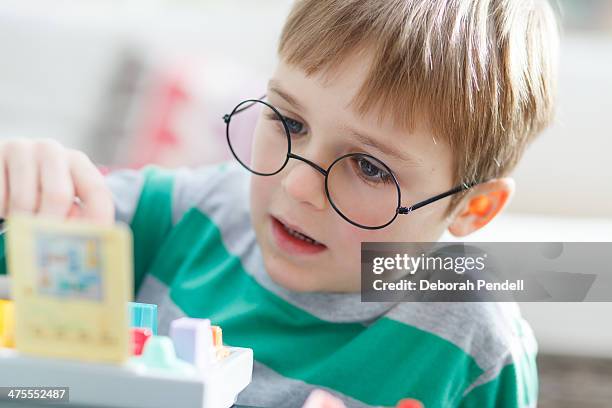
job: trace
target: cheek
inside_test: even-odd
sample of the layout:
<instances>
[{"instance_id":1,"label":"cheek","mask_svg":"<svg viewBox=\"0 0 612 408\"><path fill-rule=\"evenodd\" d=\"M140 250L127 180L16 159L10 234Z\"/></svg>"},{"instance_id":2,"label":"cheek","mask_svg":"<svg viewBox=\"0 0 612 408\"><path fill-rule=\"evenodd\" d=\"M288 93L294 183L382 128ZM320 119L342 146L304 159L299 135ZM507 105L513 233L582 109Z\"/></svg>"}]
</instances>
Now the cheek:
<instances>
[{"instance_id":1,"label":"cheek","mask_svg":"<svg viewBox=\"0 0 612 408\"><path fill-rule=\"evenodd\" d=\"M420 217L415 214L407 216L400 216L389 226L383 229L377 230L367 230L343 224L337 227L338 235L345 251L359 257L361 249L361 242L430 242L437 241L444 230L446 225L439 221L437 214L428 214L424 212Z\"/></svg>"},{"instance_id":2,"label":"cheek","mask_svg":"<svg viewBox=\"0 0 612 408\"><path fill-rule=\"evenodd\" d=\"M254 209L258 209L267 204L270 200L271 195L275 185L278 183L274 181L275 177L266 177L254 175L251 175L250 190L251 188L251 201Z\"/></svg>"},{"instance_id":3,"label":"cheek","mask_svg":"<svg viewBox=\"0 0 612 408\"><path fill-rule=\"evenodd\" d=\"M400 242L437 242L446 227L441 216L442 209L433 208L420 208L421 213L415 213L408 215L400 215L393 225L389 233L389 241Z\"/></svg>"},{"instance_id":4,"label":"cheek","mask_svg":"<svg viewBox=\"0 0 612 408\"><path fill-rule=\"evenodd\" d=\"M273 191L274 184L270 182L271 177L261 177L253 175L251 176L250 191L251 216L255 226L258 226L265 216L269 209L271 198Z\"/></svg>"},{"instance_id":5,"label":"cheek","mask_svg":"<svg viewBox=\"0 0 612 408\"><path fill-rule=\"evenodd\" d=\"M343 221L335 229L334 237L341 246L341 251L339 252L344 260L349 259L360 263L361 245L362 242L383 241L391 241L387 234L380 231L367 230L365 229L355 227Z\"/></svg>"}]
</instances>

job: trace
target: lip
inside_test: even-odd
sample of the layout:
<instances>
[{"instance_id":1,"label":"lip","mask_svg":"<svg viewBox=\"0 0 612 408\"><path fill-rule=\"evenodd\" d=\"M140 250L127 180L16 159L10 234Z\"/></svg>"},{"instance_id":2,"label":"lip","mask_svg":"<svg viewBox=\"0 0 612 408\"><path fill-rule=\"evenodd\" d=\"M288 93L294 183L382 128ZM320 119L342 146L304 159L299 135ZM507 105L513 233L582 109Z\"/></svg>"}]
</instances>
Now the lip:
<instances>
[{"instance_id":1,"label":"lip","mask_svg":"<svg viewBox=\"0 0 612 408\"><path fill-rule=\"evenodd\" d=\"M282 225L283 224L291 229L308 236L311 236L298 227L291 223L285 222L283 218L270 215L271 223L271 232L274 242L278 248L292 255L312 255L317 254L327 249L327 247L323 244L311 244L294 237L289 234Z\"/></svg>"}]
</instances>

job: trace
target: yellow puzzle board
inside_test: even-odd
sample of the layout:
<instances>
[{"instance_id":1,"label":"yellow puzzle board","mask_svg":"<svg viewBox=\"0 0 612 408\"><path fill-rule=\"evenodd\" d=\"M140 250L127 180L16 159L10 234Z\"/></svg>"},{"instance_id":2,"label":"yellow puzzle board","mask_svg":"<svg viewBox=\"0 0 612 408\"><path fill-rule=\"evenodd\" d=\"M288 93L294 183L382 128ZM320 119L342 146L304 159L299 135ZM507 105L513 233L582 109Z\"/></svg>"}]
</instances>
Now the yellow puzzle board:
<instances>
[{"instance_id":1,"label":"yellow puzzle board","mask_svg":"<svg viewBox=\"0 0 612 408\"><path fill-rule=\"evenodd\" d=\"M132 239L129 229L122 225L102 226L80 221L60 221L22 216L11 216L7 223L6 244L8 268L15 311L15 347L20 352L34 355L104 362L121 362L129 357L129 334L128 303L131 299L133 287Z\"/></svg>"}]
</instances>

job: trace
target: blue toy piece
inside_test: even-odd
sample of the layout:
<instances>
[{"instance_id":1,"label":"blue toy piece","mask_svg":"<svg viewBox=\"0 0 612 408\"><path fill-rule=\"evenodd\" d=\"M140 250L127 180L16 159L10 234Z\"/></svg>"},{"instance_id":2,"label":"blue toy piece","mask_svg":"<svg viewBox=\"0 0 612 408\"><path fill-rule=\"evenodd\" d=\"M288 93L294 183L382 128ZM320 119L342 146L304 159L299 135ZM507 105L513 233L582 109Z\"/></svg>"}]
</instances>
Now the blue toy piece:
<instances>
[{"instance_id":1,"label":"blue toy piece","mask_svg":"<svg viewBox=\"0 0 612 408\"><path fill-rule=\"evenodd\" d=\"M157 320L158 322L157 313L157 305L153 304L140 303L134 302L129 302L129 311L131 318L131 327L140 328L145 328L150 329L153 335L157 335Z\"/></svg>"}]
</instances>

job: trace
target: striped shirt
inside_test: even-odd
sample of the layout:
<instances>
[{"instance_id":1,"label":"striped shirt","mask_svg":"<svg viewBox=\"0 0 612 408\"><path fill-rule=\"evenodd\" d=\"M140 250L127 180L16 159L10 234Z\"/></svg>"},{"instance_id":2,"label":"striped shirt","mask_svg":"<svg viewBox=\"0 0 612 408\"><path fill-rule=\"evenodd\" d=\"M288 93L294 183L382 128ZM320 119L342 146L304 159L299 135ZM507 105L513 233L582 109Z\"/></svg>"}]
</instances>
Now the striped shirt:
<instances>
[{"instance_id":1,"label":"striped shirt","mask_svg":"<svg viewBox=\"0 0 612 408\"><path fill-rule=\"evenodd\" d=\"M238 397L238 404L266 407L301 407L308 394L315 388L322 388L341 398L348 407L393 406L403 398L417 398L427 407L535 407L537 398L536 345L531 329L522 318L515 303L361 303L359 294L313 293L292 292L278 285L267 275L258 243L250 222L249 201L249 173L233 162L196 169L163 170L155 167L111 173L107 178L115 199L117 219L130 225L134 235L135 296L137 301L157 304L159 308L158 333L167 334L171 321L182 316L207 318L223 328L225 342L229 345L253 348L255 357L253 381Z\"/></svg>"}]
</instances>

